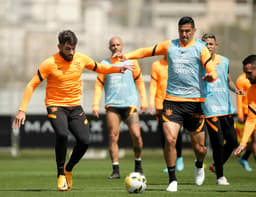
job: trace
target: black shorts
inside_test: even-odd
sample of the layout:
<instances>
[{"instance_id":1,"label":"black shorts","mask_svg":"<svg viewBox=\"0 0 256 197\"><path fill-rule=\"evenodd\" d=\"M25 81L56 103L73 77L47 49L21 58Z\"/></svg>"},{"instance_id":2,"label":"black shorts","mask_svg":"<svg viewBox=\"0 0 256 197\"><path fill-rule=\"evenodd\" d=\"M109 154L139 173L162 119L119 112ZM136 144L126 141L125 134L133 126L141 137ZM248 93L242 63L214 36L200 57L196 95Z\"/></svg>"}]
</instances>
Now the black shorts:
<instances>
[{"instance_id":1,"label":"black shorts","mask_svg":"<svg viewBox=\"0 0 256 197\"><path fill-rule=\"evenodd\" d=\"M133 113L137 112L137 111L136 107L114 107L108 106L107 108L106 106L106 111L110 111L120 115L121 119L124 121L126 121L130 115L131 116Z\"/></svg>"},{"instance_id":2,"label":"black shorts","mask_svg":"<svg viewBox=\"0 0 256 197\"><path fill-rule=\"evenodd\" d=\"M203 130L204 128L204 123L205 121L202 109L201 108L201 103L199 102L178 102L166 100L164 100L163 106L164 106L162 118L163 122L167 122L170 121L175 122L179 124L189 131L194 131L199 132Z\"/></svg>"}]
</instances>

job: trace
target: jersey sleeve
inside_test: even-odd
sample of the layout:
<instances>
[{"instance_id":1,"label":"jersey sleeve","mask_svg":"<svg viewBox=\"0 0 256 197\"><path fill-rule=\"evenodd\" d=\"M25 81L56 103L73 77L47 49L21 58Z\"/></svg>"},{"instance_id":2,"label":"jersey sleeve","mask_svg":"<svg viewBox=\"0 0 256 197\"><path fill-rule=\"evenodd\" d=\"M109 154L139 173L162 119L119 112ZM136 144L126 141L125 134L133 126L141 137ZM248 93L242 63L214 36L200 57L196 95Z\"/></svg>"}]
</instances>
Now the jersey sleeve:
<instances>
[{"instance_id":1,"label":"jersey sleeve","mask_svg":"<svg viewBox=\"0 0 256 197\"><path fill-rule=\"evenodd\" d=\"M134 64L133 77L135 81L139 93L141 98L141 106L143 107L147 107L147 99L145 85L144 81L142 77L142 73L139 65L137 60L134 60L133 62Z\"/></svg>"},{"instance_id":2,"label":"jersey sleeve","mask_svg":"<svg viewBox=\"0 0 256 197\"><path fill-rule=\"evenodd\" d=\"M217 78L217 73L215 69L215 66L212 60L211 59L211 55L208 49L206 48L208 47L203 47L202 52L201 50L201 54L200 56L202 64L205 68L206 72L212 74L213 78L213 80L214 82Z\"/></svg>"},{"instance_id":3,"label":"jersey sleeve","mask_svg":"<svg viewBox=\"0 0 256 197\"><path fill-rule=\"evenodd\" d=\"M84 66L85 68L95 72L105 74L116 73L120 73L120 69L119 67L109 66L111 65L106 65L96 62L89 57L84 55L83 58Z\"/></svg>"},{"instance_id":4,"label":"jersey sleeve","mask_svg":"<svg viewBox=\"0 0 256 197\"><path fill-rule=\"evenodd\" d=\"M156 68L156 63L155 61L152 65L151 70L151 77L149 89L149 104L152 108L154 105L155 99L157 87L157 80L158 80Z\"/></svg>"},{"instance_id":5,"label":"jersey sleeve","mask_svg":"<svg viewBox=\"0 0 256 197\"><path fill-rule=\"evenodd\" d=\"M25 112L27 108L27 106L32 96L34 91L39 84L46 78L50 75L51 71L51 69L53 65L46 60L40 66L37 72L32 78L27 85L24 92L20 107L19 108L20 111L24 111Z\"/></svg>"},{"instance_id":6,"label":"jersey sleeve","mask_svg":"<svg viewBox=\"0 0 256 197\"><path fill-rule=\"evenodd\" d=\"M239 119L243 119L244 121L244 117L243 102L243 95L241 95L237 94L236 97L237 111L237 115ZM240 77L239 77L236 82L236 86L238 89L243 90L242 81L240 79Z\"/></svg>"},{"instance_id":7,"label":"jersey sleeve","mask_svg":"<svg viewBox=\"0 0 256 197\"><path fill-rule=\"evenodd\" d=\"M241 140L240 145L246 146L247 143L255 128L256 124L256 101L255 92L256 88L250 88L248 91L248 115L245 124L243 135ZM254 96L253 94L254 92Z\"/></svg>"},{"instance_id":8,"label":"jersey sleeve","mask_svg":"<svg viewBox=\"0 0 256 197\"><path fill-rule=\"evenodd\" d=\"M170 40L168 40L159 43L152 47L145 48L141 48L133 51L124 55L128 59L138 59L146 57L156 56L161 55L167 55L170 44Z\"/></svg>"},{"instance_id":9,"label":"jersey sleeve","mask_svg":"<svg viewBox=\"0 0 256 197\"><path fill-rule=\"evenodd\" d=\"M103 74L98 74L97 78L95 82L94 93L93 106L93 110L98 111L99 111L99 105L101 98L103 90L105 79L105 75Z\"/></svg>"}]
</instances>

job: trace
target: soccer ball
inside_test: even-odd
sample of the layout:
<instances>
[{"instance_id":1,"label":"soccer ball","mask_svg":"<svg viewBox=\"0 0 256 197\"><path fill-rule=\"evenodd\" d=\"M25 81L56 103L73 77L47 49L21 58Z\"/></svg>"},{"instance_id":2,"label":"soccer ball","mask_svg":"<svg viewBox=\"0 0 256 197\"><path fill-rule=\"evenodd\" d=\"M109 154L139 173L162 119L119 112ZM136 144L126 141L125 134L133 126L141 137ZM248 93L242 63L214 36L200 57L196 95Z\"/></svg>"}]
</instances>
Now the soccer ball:
<instances>
[{"instance_id":1,"label":"soccer ball","mask_svg":"<svg viewBox=\"0 0 256 197\"><path fill-rule=\"evenodd\" d=\"M146 188L146 183L147 181L145 176L137 172L132 172L128 174L125 179L125 184L126 188L129 193L139 193L143 192Z\"/></svg>"}]
</instances>

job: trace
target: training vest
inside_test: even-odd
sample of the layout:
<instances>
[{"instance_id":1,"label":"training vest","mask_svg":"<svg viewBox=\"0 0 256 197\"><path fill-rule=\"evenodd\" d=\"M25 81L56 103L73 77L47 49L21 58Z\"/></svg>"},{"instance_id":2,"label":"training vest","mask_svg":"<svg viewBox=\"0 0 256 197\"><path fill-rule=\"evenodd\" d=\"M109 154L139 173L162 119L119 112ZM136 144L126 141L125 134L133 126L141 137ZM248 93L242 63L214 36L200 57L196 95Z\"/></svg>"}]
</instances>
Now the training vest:
<instances>
[{"instance_id":1,"label":"training vest","mask_svg":"<svg viewBox=\"0 0 256 197\"><path fill-rule=\"evenodd\" d=\"M186 48L181 46L179 39L174 39L176 40L172 40L170 46L168 50L168 80L166 93L170 95L186 98L201 98L205 97L207 89L206 82L201 79L205 74L206 72L203 66L200 58L202 49L206 46L205 43L200 40L196 39L196 41L193 45Z\"/></svg>"},{"instance_id":2,"label":"training vest","mask_svg":"<svg viewBox=\"0 0 256 197\"><path fill-rule=\"evenodd\" d=\"M202 108L205 115L205 117L216 116L226 115L234 113L234 108L231 102L231 100L229 92L228 80L229 66L229 61L226 57L222 56L220 56L220 63L217 65L215 67L217 74L218 78L213 83L209 83L210 92L207 96L205 100L205 103L202 103Z\"/></svg>"},{"instance_id":3,"label":"training vest","mask_svg":"<svg viewBox=\"0 0 256 197\"><path fill-rule=\"evenodd\" d=\"M136 85L133 76L132 71L128 70L127 69L124 73L120 73L108 74L105 75L104 89L105 93L105 106L125 107L134 106L138 106L138 94ZM110 65L118 67L121 67L125 65L132 65L134 61L130 60L129 60L122 62L118 64L112 64L109 59L106 59L101 62L103 64Z\"/></svg>"}]
</instances>

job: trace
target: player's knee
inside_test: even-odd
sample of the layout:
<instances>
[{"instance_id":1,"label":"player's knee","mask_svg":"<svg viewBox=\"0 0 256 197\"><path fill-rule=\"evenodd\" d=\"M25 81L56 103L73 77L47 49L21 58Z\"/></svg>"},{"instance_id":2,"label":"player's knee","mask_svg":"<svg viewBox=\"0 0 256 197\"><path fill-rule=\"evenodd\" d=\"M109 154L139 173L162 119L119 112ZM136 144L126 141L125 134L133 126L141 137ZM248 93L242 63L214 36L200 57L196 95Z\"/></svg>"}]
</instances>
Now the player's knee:
<instances>
[{"instance_id":1,"label":"player's knee","mask_svg":"<svg viewBox=\"0 0 256 197\"><path fill-rule=\"evenodd\" d=\"M207 153L207 147L201 144L196 144L195 147L195 149L198 153L203 154L203 155Z\"/></svg>"},{"instance_id":2,"label":"player's knee","mask_svg":"<svg viewBox=\"0 0 256 197\"><path fill-rule=\"evenodd\" d=\"M166 137L165 139L165 143L170 146L174 146L175 148L176 144L176 140L178 139L171 137Z\"/></svg>"}]
</instances>

